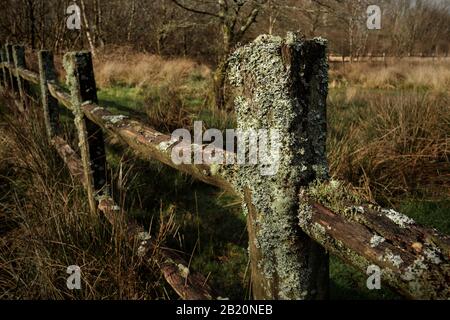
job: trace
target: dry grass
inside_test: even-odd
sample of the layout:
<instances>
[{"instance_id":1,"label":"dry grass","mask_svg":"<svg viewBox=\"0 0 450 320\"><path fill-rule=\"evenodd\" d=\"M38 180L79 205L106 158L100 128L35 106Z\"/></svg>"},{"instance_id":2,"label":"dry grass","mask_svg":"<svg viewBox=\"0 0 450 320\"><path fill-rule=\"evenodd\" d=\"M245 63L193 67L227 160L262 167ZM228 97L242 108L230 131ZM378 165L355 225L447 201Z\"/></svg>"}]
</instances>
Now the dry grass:
<instances>
[{"instance_id":1,"label":"dry grass","mask_svg":"<svg viewBox=\"0 0 450 320\"><path fill-rule=\"evenodd\" d=\"M148 117L148 121L151 126L157 130L163 132L170 133L179 128L190 128L192 124L192 116L186 105L186 101L177 87L173 87L169 85L161 85L153 89L151 93L148 93L145 101L146 109L146 113Z\"/></svg>"},{"instance_id":2,"label":"dry grass","mask_svg":"<svg viewBox=\"0 0 450 320\"><path fill-rule=\"evenodd\" d=\"M126 47L119 47L104 50L95 62L95 69L96 81L100 87L104 87L116 85L121 85L143 87L149 87L166 83L172 86L180 86L194 75L205 78L209 77L210 73L210 69L189 59L180 58L172 59L164 59L160 56L134 52Z\"/></svg>"},{"instance_id":3,"label":"dry grass","mask_svg":"<svg viewBox=\"0 0 450 320\"><path fill-rule=\"evenodd\" d=\"M343 87L350 84L359 86L370 89L385 89L414 88L421 88L438 91L447 91L450 86L450 61L444 60L434 62L430 61L418 61L400 60L391 62L386 67L381 63L361 63L347 64L344 69L339 63L332 71L331 76L332 80L330 84L331 88Z\"/></svg>"},{"instance_id":4,"label":"dry grass","mask_svg":"<svg viewBox=\"0 0 450 320\"><path fill-rule=\"evenodd\" d=\"M329 99L329 135L328 146L331 171L337 176L351 182L362 189L371 200L391 201L394 197L419 196L427 198L438 198L450 196L450 111L448 107L450 100L448 94L413 91L389 91L377 92L360 90L356 91L354 87L349 87L345 90L332 92Z\"/></svg>"},{"instance_id":5,"label":"dry grass","mask_svg":"<svg viewBox=\"0 0 450 320\"><path fill-rule=\"evenodd\" d=\"M159 56L142 53L137 53L125 47L118 47L103 51L95 61L95 72L97 82L100 88L121 88L132 87L137 89L143 101L144 111L147 115L149 124L158 130L169 133L178 128L189 128L196 117L206 112L214 122L218 122L211 110L211 106L213 106L211 70L206 66L186 58L166 59Z\"/></svg>"},{"instance_id":6,"label":"dry grass","mask_svg":"<svg viewBox=\"0 0 450 320\"><path fill-rule=\"evenodd\" d=\"M156 267L144 264L136 257L137 243L131 244L120 228L111 228L101 216L94 216L89 213L82 188L71 180L69 175L55 152L48 147L41 120L32 114L30 119L16 115L11 118L2 113L2 125L0 129L0 268L0 299L146 299L168 297L165 284ZM79 265L82 272L82 290L69 290L66 286L67 275L66 270L69 265ZM1 101L3 109L6 101Z\"/></svg>"}]
</instances>

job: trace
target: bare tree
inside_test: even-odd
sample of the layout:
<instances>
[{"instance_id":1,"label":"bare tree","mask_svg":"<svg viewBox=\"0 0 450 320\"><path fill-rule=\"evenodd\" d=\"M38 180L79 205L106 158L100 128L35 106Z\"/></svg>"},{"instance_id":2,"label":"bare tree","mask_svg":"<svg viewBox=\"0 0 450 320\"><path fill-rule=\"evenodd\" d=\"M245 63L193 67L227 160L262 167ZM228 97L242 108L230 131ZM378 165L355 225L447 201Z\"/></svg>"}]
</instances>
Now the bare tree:
<instances>
[{"instance_id":1,"label":"bare tree","mask_svg":"<svg viewBox=\"0 0 450 320\"><path fill-rule=\"evenodd\" d=\"M225 108L225 84L228 54L237 43L242 40L244 35L256 20L261 9L261 5L266 1L248 0L230 0L204 1L186 0L188 1L178 0L171 0L178 6L183 9L197 14L206 15L216 20L220 25L222 35L221 48L219 55L218 62L214 78L216 105L220 108Z\"/></svg>"}]
</instances>

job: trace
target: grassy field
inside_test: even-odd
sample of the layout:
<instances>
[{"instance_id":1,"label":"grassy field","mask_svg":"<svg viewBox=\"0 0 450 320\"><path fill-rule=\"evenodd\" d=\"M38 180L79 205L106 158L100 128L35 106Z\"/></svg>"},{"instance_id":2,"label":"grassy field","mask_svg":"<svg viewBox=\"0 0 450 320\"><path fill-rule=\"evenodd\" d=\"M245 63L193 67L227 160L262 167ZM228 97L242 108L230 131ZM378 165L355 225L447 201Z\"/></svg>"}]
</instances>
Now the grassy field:
<instances>
[{"instance_id":1,"label":"grassy field","mask_svg":"<svg viewBox=\"0 0 450 320\"><path fill-rule=\"evenodd\" d=\"M45 146L41 121L37 117L35 122L11 120L3 111L1 118L0 171L0 265L0 298L110 298L136 299L177 298L154 267L145 267L132 257L135 247L127 246L120 230L109 230L101 219L89 217L80 187L73 183L53 152ZM331 173L335 177L350 182L367 200L401 210L418 221L450 234L450 169L449 156L450 110L449 106L450 66L448 62L414 62L400 61L388 66L365 63L343 66L339 64L331 65L328 110L329 125L328 154ZM108 159L114 181L113 194L134 218L145 225L169 247L184 252L193 267L208 277L209 282L223 295L237 300L250 297L246 226L238 201L218 190L193 180L153 161L142 161L116 141L112 140L108 148ZM222 129L235 127L234 115L214 109L211 91L211 72L209 68L186 59L164 60L159 57L132 53L126 50L103 56L96 61L95 68L101 104L116 112L139 118L167 134L179 127L189 128L194 120L203 120L207 126ZM379 292L366 289L366 276L331 257L331 296L336 299L399 299L385 285ZM65 288L65 266L78 263L83 270L85 290L75 296ZM77 144L69 124L66 135Z\"/></svg>"}]
</instances>

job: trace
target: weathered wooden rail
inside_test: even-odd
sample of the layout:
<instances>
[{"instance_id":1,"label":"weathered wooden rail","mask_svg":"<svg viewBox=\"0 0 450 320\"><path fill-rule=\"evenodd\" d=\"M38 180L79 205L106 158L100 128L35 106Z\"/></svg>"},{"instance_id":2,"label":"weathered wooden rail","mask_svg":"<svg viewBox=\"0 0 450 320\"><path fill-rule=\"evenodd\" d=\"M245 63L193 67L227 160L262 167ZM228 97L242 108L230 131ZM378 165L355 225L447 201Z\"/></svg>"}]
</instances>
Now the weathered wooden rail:
<instances>
[{"instance_id":1,"label":"weathered wooden rail","mask_svg":"<svg viewBox=\"0 0 450 320\"><path fill-rule=\"evenodd\" d=\"M67 53L64 60L70 92L66 92L57 82L51 52L39 51L40 75L27 70L22 47L6 45L1 54L0 82L3 87L17 97L21 109L27 109L27 82L40 85L42 106L50 143L56 148L74 176L79 178L86 188L91 211L101 210L111 223L128 223L131 238L142 237L141 254L156 251L155 246L142 229L127 221L126 216L115 204L109 195L103 134L107 133L119 138L146 159L152 158L205 182L233 193L242 198L243 210L247 214L253 295L256 299L322 299L328 297L328 253L336 255L364 272L370 264L378 266L382 273L382 282L409 298L424 299L450 299L450 238L434 230L417 225L413 220L393 210L388 210L365 204L350 190L341 183L328 180L328 168L325 154L327 78L326 43L323 39L303 40L290 33L286 39L264 35L238 50L230 57L229 79L235 90L238 127L242 129L276 129L280 134L281 151L277 173L271 176L261 175L262 165L175 164L171 156L174 146L190 152L199 146L176 140L126 116L111 113L106 106L98 106L91 56L88 52ZM187 265L171 253L160 250L156 256L167 280L184 299L205 299L216 298L201 276L194 273L186 273ZM59 137L58 118L59 104L73 111L78 132L81 155L76 154L70 146ZM215 150L235 159L237 154L223 150ZM201 146L202 156L207 157L206 150Z\"/></svg>"}]
</instances>

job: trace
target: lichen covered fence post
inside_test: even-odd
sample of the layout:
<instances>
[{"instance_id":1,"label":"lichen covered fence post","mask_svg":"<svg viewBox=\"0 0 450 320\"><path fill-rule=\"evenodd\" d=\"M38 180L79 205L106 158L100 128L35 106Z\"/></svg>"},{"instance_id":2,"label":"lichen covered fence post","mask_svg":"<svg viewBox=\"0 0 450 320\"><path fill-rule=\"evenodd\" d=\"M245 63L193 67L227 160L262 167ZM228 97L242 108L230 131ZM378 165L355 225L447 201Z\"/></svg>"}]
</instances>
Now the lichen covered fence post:
<instances>
[{"instance_id":1,"label":"lichen covered fence post","mask_svg":"<svg viewBox=\"0 0 450 320\"><path fill-rule=\"evenodd\" d=\"M328 168L325 154L327 78L328 66L326 60L326 43L323 39L305 40L290 32L285 39L266 35L261 36L251 43L235 51L230 58L229 81L234 88L235 108L239 130L243 132L267 130L279 137L270 143L279 143L279 151L274 154L266 155L259 153L258 164L239 166L232 178L237 192L244 200L243 205L244 211L247 215L249 239L249 251L251 263L253 296L257 299L322 299L328 297L328 257L325 250L308 237L299 227L297 214L300 207L299 189L317 179L325 181L328 177ZM267 163L272 163L272 168L277 169L267 175Z\"/></svg>"},{"instance_id":2,"label":"lichen covered fence post","mask_svg":"<svg viewBox=\"0 0 450 320\"><path fill-rule=\"evenodd\" d=\"M17 93L17 86L16 79L11 68L14 67L13 54L13 45L11 44L6 44L5 48L6 50L6 61L8 65L8 76L9 86L8 86L12 91L13 93Z\"/></svg>"},{"instance_id":3,"label":"lichen covered fence post","mask_svg":"<svg viewBox=\"0 0 450 320\"><path fill-rule=\"evenodd\" d=\"M18 73L18 69L22 69L25 70L26 68L25 54L25 50L24 46L18 45L13 45L13 58L15 70L15 76L17 84L17 89L19 96L20 100L19 107L21 111L25 110L27 105L28 84L26 82Z\"/></svg>"},{"instance_id":4,"label":"lichen covered fence post","mask_svg":"<svg viewBox=\"0 0 450 320\"><path fill-rule=\"evenodd\" d=\"M71 52L64 55L64 66L67 76L67 83L70 88L72 104L76 127L78 132L79 144L85 176L86 187L91 211L95 213L97 210L96 197L101 195L107 192L106 177L106 159L105 146L103 134L101 127L86 117L82 109L82 105L89 103L98 103L97 92L93 69L92 58L90 52Z\"/></svg>"},{"instance_id":5,"label":"lichen covered fence post","mask_svg":"<svg viewBox=\"0 0 450 320\"><path fill-rule=\"evenodd\" d=\"M58 126L59 120L58 105L58 101L49 93L48 84L49 82L56 83L57 78L54 63L53 54L49 51L43 50L38 52L39 70L40 80L41 102L43 107L44 115L44 119L46 127L47 135L50 141L59 132Z\"/></svg>"}]
</instances>

